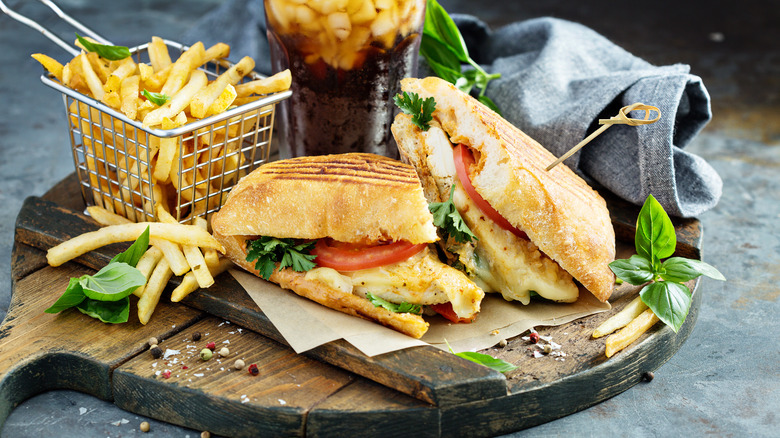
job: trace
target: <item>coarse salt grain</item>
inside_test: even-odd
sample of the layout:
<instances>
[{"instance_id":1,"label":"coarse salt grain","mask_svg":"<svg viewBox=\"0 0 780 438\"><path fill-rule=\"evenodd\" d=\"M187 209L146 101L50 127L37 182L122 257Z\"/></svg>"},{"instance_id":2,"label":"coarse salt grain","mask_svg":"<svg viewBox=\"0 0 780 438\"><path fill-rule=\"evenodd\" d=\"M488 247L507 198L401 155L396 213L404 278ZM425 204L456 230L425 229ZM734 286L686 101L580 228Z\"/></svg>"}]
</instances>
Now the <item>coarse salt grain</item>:
<instances>
[{"instance_id":1,"label":"coarse salt grain","mask_svg":"<svg viewBox=\"0 0 780 438\"><path fill-rule=\"evenodd\" d=\"M79 415L83 415L87 413L87 409L84 407L80 407L79 410Z\"/></svg>"},{"instance_id":2,"label":"coarse salt grain","mask_svg":"<svg viewBox=\"0 0 780 438\"><path fill-rule=\"evenodd\" d=\"M225 340L224 342L223 340L223 344L230 344L230 341L229 340Z\"/></svg>"},{"instance_id":3,"label":"coarse salt grain","mask_svg":"<svg viewBox=\"0 0 780 438\"><path fill-rule=\"evenodd\" d=\"M204 375L204 373L196 373L194 374L193 375L193 376L198 377L203 377Z\"/></svg>"},{"instance_id":4,"label":"coarse salt grain","mask_svg":"<svg viewBox=\"0 0 780 438\"><path fill-rule=\"evenodd\" d=\"M534 358L538 358L543 357L543 355L540 351L536 350L533 351L533 356Z\"/></svg>"},{"instance_id":5,"label":"coarse salt grain","mask_svg":"<svg viewBox=\"0 0 780 438\"><path fill-rule=\"evenodd\" d=\"M278 402L282 405L286 405L286 401L282 399L278 399Z\"/></svg>"},{"instance_id":6,"label":"coarse salt grain","mask_svg":"<svg viewBox=\"0 0 780 438\"><path fill-rule=\"evenodd\" d=\"M167 359L168 357L173 355L177 355L181 353L181 351L179 350L166 349L166 350L163 356L163 359Z\"/></svg>"}]
</instances>

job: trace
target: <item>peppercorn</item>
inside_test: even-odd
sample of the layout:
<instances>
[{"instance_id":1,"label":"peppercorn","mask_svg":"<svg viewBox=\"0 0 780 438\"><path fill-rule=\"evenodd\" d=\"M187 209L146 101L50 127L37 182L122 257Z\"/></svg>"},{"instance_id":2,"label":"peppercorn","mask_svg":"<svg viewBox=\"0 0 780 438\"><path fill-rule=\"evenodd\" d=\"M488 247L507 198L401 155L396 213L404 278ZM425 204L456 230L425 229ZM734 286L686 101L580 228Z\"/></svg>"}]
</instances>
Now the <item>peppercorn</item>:
<instances>
[{"instance_id":1,"label":"peppercorn","mask_svg":"<svg viewBox=\"0 0 780 438\"><path fill-rule=\"evenodd\" d=\"M544 347L544 351L547 355L548 354L552 352L552 346L549 344L545 344Z\"/></svg>"},{"instance_id":2,"label":"peppercorn","mask_svg":"<svg viewBox=\"0 0 780 438\"><path fill-rule=\"evenodd\" d=\"M192 335L192 341L199 341L201 338L201 333L199 332L194 332Z\"/></svg>"},{"instance_id":3,"label":"peppercorn","mask_svg":"<svg viewBox=\"0 0 780 438\"><path fill-rule=\"evenodd\" d=\"M222 357L227 357L230 353L228 348L226 347L222 347L219 352L219 355Z\"/></svg>"},{"instance_id":4,"label":"peppercorn","mask_svg":"<svg viewBox=\"0 0 780 438\"><path fill-rule=\"evenodd\" d=\"M203 348L200 353L200 357L203 361L207 361L211 359L213 354L212 350L208 348Z\"/></svg>"},{"instance_id":5,"label":"peppercorn","mask_svg":"<svg viewBox=\"0 0 780 438\"><path fill-rule=\"evenodd\" d=\"M649 371L644 373L643 373L642 377L644 381L651 382L654 378L654 373Z\"/></svg>"},{"instance_id":6,"label":"peppercorn","mask_svg":"<svg viewBox=\"0 0 780 438\"><path fill-rule=\"evenodd\" d=\"M529 336L530 342L534 344L538 343L539 339L539 336L537 332L531 332Z\"/></svg>"},{"instance_id":7,"label":"peppercorn","mask_svg":"<svg viewBox=\"0 0 780 438\"><path fill-rule=\"evenodd\" d=\"M234 364L234 367L236 370L240 370L244 368L245 364L245 363L243 360L239 359L237 359Z\"/></svg>"},{"instance_id":8,"label":"peppercorn","mask_svg":"<svg viewBox=\"0 0 780 438\"><path fill-rule=\"evenodd\" d=\"M256 364L251 364L248 369L248 371L251 375L256 376L259 374L259 370Z\"/></svg>"},{"instance_id":9,"label":"peppercorn","mask_svg":"<svg viewBox=\"0 0 780 438\"><path fill-rule=\"evenodd\" d=\"M150 347L158 345L158 342L157 338L153 337L152 337L148 340L148 344Z\"/></svg>"},{"instance_id":10,"label":"peppercorn","mask_svg":"<svg viewBox=\"0 0 780 438\"><path fill-rule=\"evenodd\" d=\"M211 435L209 431L203 431L200 436L202 438L211 438Z\"/></svg>"},{"instance_id":11,"label":"peppercorn","mask_svg":"<svg viewBox=\"0 0 780 438\"><path fill-rule=\"evenodd\" d=\"M162 357L163 355L163 351L156 345L150 349L150 352L153 358L158 359Z\"/></svg>"},{"instance_id":12,"label":"peppercorn","mask_svg":"<svg viewBox=\"0 0 780 438\"><path fill-rule=\"evenodd\" d=\"M140 423L140 427L139 427L142 432L146 433L150 431L150 425L148 422L144 421L145 422Z\"/></svg>"},{"instance_id":13,"label":"peppercorn","mask_svg":"<svg viewBox=\"0 0 780 438\"><path fill-rule=\"evenodd\" d=\"M216 346L214 342L210 342L207 344L207 348L211 350L213 352L215 350Z\"/></svg>"},{"instance_id":14,"label":"peppercorn","mask_svg":"<svg viewBox=\"0 0 780 438\"><path fill-rule=\"evenodd\" d=\"M501 339L498 345L503 348L504 347L506 347L508 343L506 339Z\"/></svg>"}]
</instances>

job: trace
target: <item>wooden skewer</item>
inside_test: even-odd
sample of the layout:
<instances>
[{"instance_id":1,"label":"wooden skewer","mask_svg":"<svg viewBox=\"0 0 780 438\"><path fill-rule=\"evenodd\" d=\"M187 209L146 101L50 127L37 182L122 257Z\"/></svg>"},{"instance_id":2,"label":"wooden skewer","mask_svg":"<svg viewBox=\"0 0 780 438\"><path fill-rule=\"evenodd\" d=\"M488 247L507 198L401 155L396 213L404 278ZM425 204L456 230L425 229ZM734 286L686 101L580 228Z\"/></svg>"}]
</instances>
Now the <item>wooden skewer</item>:
<instances>
[{"instance_id":1,"label":"wooden skewer","mask_svg":"<svg viewBox=\"0 0 780 438\"><path fill-rule=\"evenodd\" d=\"M661 116L660 110L656 107L642 104L643 103L637 103L621 108L618 114L608 119L599 119L599 124L603 125L548 166L545 171L549 171L555 166L562 162L572 155L610 127L615 124L625 124L631 126L645 125L657 122ZM645 111L645 115L644 119L629 118L627 114L634 110L641 110ZM650 111L655 111L658 115L653 119L649 119Z\"/></svg>"}]
</instances>

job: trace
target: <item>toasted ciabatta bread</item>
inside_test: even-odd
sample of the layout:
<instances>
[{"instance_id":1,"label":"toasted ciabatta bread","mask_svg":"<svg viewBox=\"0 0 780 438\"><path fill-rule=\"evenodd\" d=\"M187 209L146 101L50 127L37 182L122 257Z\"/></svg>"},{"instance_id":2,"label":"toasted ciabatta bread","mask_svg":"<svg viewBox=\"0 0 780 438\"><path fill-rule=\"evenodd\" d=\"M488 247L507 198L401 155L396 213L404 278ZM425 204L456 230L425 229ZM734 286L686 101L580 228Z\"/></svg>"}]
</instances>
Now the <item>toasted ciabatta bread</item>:
<instances>
[{"instance_id":1,"label":"toasted ciabatta bread","mask_svg":"<svg viewBox=\"0 0 780 438\"><path fill-rule=\"evenodd\" d=\"M392 159L370 154L343 154L328 156L304 157L265 164L240 181L231 192L225 205L211 218L214 235L225 247L227 257L246 270L260 276L253 262L247 261L247 241L263 235L280 238L309 239L330 238L341 242L367 244L402 240L417 244L431 243L439 239L416 173L411 166ZM478 311L484 292L460 272L435 260L427 248L408 260L381 267L343 273L330 268L318 267L306 272L296 272L290 268L274 270L269 280L304 297L336 310L375 321L416 338L425 333L429 325L421 316L408 313L394 313L382 307L376 307L364 297L366 292L395 303L405 302L423 305L451 302L455 311L470 317ZM416 273L419 279L408 277Z\"/></svg>"},{"instance_id":2,"label":"toasted ciabatta bread","mask_svg":"<svg viewBox=\"0 0 780 438\"><path fill-rule=\"evenodd\" d=\"M458 90L448 82L437 78L403 79L401 88L407 92L415 92L423 98L434 97L436 101L431 130L425 132L414 126L407 115L399 114L392 128L403 160L416 168L429 202L447 199L451 184L459 185L456 176L446 170L453 154L441 156L443 138L450 147L462 143L472 150L476 162L470 171L471 180L476 191L512 225L525 232L539 250L556 262L601 301L606 301L614 289L614 276L608 265L615 257L615 238L605 200L565 165L559 165L548 172L544 169L556 158L530 137L468 95Z\"/></svg>"}]
</instances>

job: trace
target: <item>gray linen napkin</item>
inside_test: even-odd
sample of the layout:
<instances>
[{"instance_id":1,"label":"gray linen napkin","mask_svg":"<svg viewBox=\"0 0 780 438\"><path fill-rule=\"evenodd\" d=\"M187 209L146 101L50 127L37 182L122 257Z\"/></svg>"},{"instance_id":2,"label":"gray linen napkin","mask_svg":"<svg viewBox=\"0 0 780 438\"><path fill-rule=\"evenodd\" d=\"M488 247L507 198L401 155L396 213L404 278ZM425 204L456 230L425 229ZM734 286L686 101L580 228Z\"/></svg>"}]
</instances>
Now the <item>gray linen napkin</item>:
<instances>
[{"instance_id":1,"label":"gray linen napkin","mask_svg":"<svg viewBox=\"0 0 780 438\"><path fill-rule=\"evenodd\" d=\"M671 216L694 217L715 206L721 196L722 182L716 171L701 158L682 150L711 118L709 96L700 78L690 74L688 65L654 66L632 55L585 26L560 19L541 18L514 23L493 31L475 17L453 14L473 57L489 71L502 73L502 77L490 83L487 94L500 108L505 118L537 140L554 154L560 156L598 127L597 119L613 117L621 107L637 102L658 107L664 116L656 124L633 127L619 125L613 126L564 163L632 204L641 205L649 194L653 194ZM197 22L180 40L186 43L202 40L206 44L222 41L232 45L231 59L246 55L254 57L259 71L270 74L262 0L229 0ZM631 116L643 117L641 112ZM427 70L423 64L421 75Z\"/></svg>"}]
</instances>

